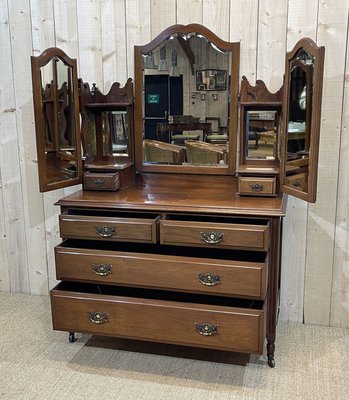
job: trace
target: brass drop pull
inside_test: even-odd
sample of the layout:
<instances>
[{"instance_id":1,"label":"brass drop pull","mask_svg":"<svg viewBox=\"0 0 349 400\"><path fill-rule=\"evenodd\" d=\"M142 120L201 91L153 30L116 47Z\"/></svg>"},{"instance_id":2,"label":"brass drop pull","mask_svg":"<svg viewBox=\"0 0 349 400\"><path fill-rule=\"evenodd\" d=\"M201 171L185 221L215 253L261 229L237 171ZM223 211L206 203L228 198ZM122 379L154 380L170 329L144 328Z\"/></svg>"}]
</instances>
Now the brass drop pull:
<instances>
[{"instance_id":1,"label":"brass drop pull","mask_svg":"<svg viewBox=\"0 0 349 400\"><path fill-rule=\"evenodd\" d=\"M201 284L208 286L213 286L219 284L220 284L221 275L209 273L198 273L198 279Z\"/></svg>"},{"instance_id":2,"label":"brass drop pull","mask_svg":"<svg viewBox=\"0 0 349 400\"><path fill-rule=\"evenodd\" d=\"M97 179L93 179L93 183L97 186L99 187L104 185L105 181L104 179L100 178L95 178Z\"/></svg>"},{"instance_id":3,"label":"brass drop pull","mask_svg":"<svg viewBox=\"0 0 349 400\"><path fill-rule=\"evenodd\" d=\"M262 184L254 183L255 184L250 184L250 187L252 191L259 192L263 190L263 186Z\"/></svg>"},{"instance_id":4,"label":"brass drop pull","mask_svg":"<svg viewBox=\"0 0 349 400\"><path fill-rule=\"evenodd\" d=\"M210 336L214 335L218 333L218 325L214 324L204 323L200 323L196 322L194 323L196 331L200 334L204 336Z\"/></svg>"},{"instance_id":5,"label":"brass drop pull","mask_svg":"<svg viewBox=\"0 0 349 400\"><path fill-rule=\"evenodd\" d=\"M297 188L301 187L301 185L300 181L295 181L292 183L292 187L293 186Z\"/></svg>"},{"instance_id":6,"label":"brass drop pull","mask_svg":"<svg viewBox=\"0 0 349 400\"><path fill-rule=\"evenodd\" d=\"M116 235L116 231L115 228L106 226L96 226L96 231L101 237L108 238Z\"/></svg>"},{"instance_id":7,"label":"brass drop pull","mask_svg":"<svg viewBox=\"0 0 349 400\"><path fill-rule=\"evenodd\" d=\"M224 240L224 233L220 233L211 231L207 232L200 232L201 237L204 242L211 244L216 244Z\"/></svg>"},{"instance_id":8,"label":"brass drop pull","mask_svg":"<svg viewBox=\"0 0 349 400\"><path fill-rule=\"evenodd\" d=\"M96 275L102 276L106 276L112 273L112 265L104 264L91 264L92 270Z\"/></svg>"},{"instance_id":9,"label":"brass drop pull","mask_svg":"<svg viewBox=\"0 0 349 400\"><path fill-rule=\"evenodd\" d=\"M88 312L88 317L91 322L95 324L100 324L107 323L108 321L109 314L108 313L100 312Z\"/></svg>"}]
</instances>

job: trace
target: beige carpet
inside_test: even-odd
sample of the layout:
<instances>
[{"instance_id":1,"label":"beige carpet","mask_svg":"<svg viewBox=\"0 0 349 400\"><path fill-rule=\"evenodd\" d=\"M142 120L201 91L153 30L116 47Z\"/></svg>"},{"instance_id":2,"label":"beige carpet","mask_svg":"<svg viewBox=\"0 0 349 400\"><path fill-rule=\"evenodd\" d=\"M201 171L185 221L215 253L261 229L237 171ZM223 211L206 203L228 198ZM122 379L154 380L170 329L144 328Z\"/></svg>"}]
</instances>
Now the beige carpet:
<instances>
[{"instance_id":1,"label":"beige carpet","mask_svg":"<svg viewBox=\"0 0 349 400\"><path fill-rule=\"evenodd\" d=\"M349 330L284 323L279 323L276 356L276 369L266 366L264 357L219 352L82 335L77 335L78 341L70 345L67 333L51 331L49 299L45 297L0 293L0 399L29 400L74 399L153 400L222 400L239 399L268 400L272 399L349 400Z\"/></svg>"}]
</instances>

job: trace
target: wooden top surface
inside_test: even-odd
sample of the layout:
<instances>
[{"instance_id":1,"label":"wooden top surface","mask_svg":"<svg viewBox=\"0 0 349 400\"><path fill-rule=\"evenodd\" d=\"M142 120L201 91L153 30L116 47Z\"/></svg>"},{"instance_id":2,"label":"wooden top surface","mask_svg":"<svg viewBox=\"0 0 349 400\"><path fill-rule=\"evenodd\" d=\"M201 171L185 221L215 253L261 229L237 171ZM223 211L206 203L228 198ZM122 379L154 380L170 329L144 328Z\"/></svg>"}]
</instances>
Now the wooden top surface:
<instances>
[{"instance_id":1,"label":"wooden top surface","mask_svg":"<svg viewBox=\"0 0 349 400\"><path fill-rule=\"evenodd\" d=\"M184 180L167 178L165 181L159 177L154 176L134 186L116 192L78 191L58 201L57 205L68 207L87 207L113 209L127 209L147 211L172 212L186 212L191 213L195 212L215 214L247 215L262 216L285 216L286 196L280 196L275 198L263 197L236 196L237 188L235 177L225 177L201 178L201 182L195 177L188 177Z\"/></svg>"}]
</instances>

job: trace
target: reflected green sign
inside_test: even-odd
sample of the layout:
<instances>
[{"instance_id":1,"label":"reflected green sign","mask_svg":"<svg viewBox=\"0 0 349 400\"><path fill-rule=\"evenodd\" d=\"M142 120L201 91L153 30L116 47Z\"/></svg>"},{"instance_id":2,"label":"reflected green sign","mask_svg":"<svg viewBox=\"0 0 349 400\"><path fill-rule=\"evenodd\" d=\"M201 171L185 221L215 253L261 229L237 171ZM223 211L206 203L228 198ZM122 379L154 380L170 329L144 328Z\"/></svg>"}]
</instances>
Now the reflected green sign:
<instances>
[{"instance_id":1,"label":"reflected green sign","mask_svg":"<svg viewBox=\"0 0 349 400\"><path fill-rule=\"evenodd\" d=\"M159 104L159 94L148 94L147 97L147 103L150 104Z\"/></svg>"}]
</instances>

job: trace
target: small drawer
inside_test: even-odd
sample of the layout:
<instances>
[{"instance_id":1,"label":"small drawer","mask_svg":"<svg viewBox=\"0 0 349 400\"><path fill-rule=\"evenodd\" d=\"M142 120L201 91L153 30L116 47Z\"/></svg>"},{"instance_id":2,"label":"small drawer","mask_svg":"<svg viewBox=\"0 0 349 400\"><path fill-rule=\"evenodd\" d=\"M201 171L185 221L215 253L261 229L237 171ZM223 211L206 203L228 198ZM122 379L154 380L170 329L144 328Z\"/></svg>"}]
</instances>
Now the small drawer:
<instances>
[{"instance_id":1,"label":"small drawer","mask_svg":"<svg viewBox=\"0 0 349 400\"><path fill-rule=\"evenodd\" d=\"M111 191L117 191L120 187L120 176L119 172L113 173L101 173L85 172L83 179L84 186L84 190Z\"/></svg>"},{"instance_id":2,"label":"small drawer","mask_svg":"<svg viewBox=\"0 0 349 400\"><path fill-rule=\"evenodd\" d=\"M220 248L260 250L264 251L268 249L269 245L269 227L266 225L259 225L219 223L188 221L182 221L162 219L160 222L160 243L170 245L195 246L215 247Z\"/></svg>"},{"instance_id":3,"label":"small drawer","mask_svg":"<svg viewBox=\"0 0 349 400\"><path fill-rule=\"evenodd\" d=\"M60 233L62 238L90 239L94 239L112 241L127 241L134 242L157 243L157 225L158 217L131 218L121 217L78 215L62 213L59 217Z\"/></svg>"},{"instance_id":4,"label":"small drawer","mask_svg":"<svg viewBox=\"0 0 349 400\"><path fill-rule=\"evenodd\" d=\"M286 177L286 185L289 186L293 187L302 191L306 191L306 177L305 173L300 173L298 174L297 174L289 176Z\"/></svg>"},{"instance_id":5,"label":"small drawer","mask_svg":"<svg viewBox=\"0 0 349 400\"><path fill-rule=\"evenodd\" d=\"M192 252L182 248L180 256L172 255L176 253L175 249L171 248L172 252L162 246L154 251L155 254L145 253L146 249L131 249L135 245L126 246L113 244L113 251L100 248L86 249L67 243L63 243L55 248L56 269L57 279L62 280L135 286L147 288L155 288L164 290L175 290L214 295L263 299L265 297L267 282L267 264L262 257L250 257L260 261L232 261L227 254L225 259L201 258L194 257ZM207 250L206 255L210 255Z\"/></svg>"},{"instance_id":6,"label":"small drawer","mask_svg":"<svg viewBox=\"0 0 349 400\"><path fill-rule=\"evenodd\" d=\"M127 288L71 284L64 281L51 291L51 299L53 328L57 330L69 331L161 342L250 353L262 353L265 334L265 315L263 302L226 299L219 299L213 304L200 303L206 296L187 295L176 293L169 293Z\"/></svg>"},{"instance_id":7,"label":"small drawer","mask_svg":"<svg viewBox=\"0 0 349 400\"><path fill-rule=\"evenodd\" d=\"M258 178L252 177L240 176L238 182L238 191L240 195L263 196L276 196L276 177L270 178Z\"/></svg>"}]
</instances>

